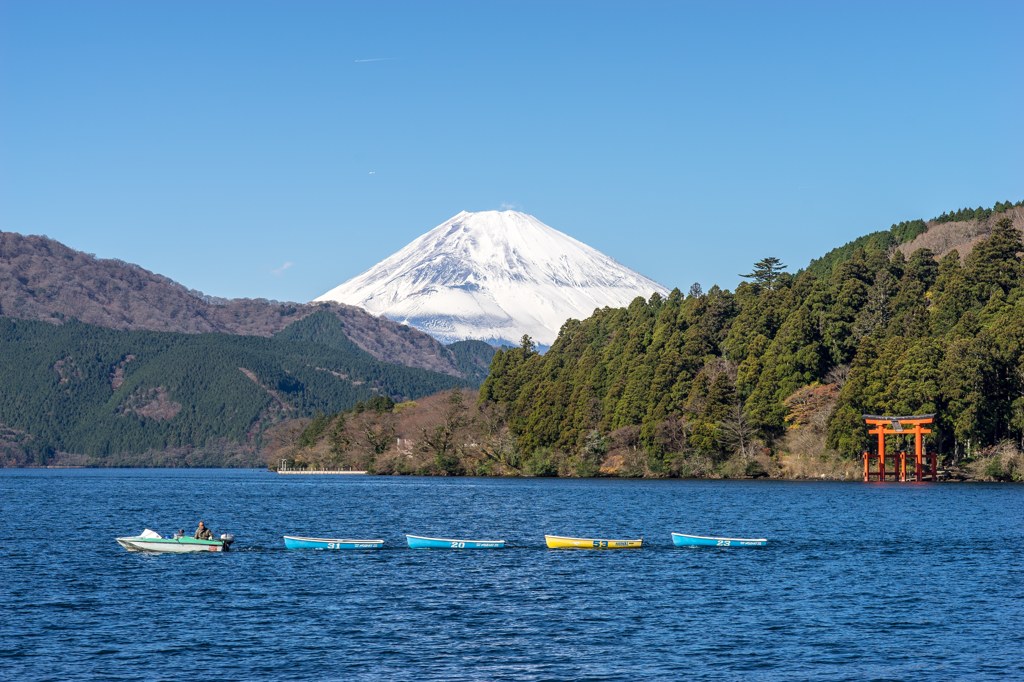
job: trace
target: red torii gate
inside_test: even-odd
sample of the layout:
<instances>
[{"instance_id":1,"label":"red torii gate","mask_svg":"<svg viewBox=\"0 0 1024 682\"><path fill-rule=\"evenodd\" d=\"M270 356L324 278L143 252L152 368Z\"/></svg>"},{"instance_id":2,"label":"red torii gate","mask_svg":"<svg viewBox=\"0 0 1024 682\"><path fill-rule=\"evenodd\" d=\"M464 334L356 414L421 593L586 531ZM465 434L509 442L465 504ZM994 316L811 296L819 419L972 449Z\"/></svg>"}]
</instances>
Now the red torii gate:
<instances>
[{"instance_id":1,"label":"red torii gate","mask_svg":"<svg viewBox=\"0 0 1024 682\"><path fill-rule=\"evenodd\" d=\"M885 444L885 435L914 435L916 464L913 480L920 481L926 480L923 460L925 456L923 441L923 436L931 433L931 429L925 429L924 425L933 424L935 414L905 416L861 415L869 428L868 434L878 436L877 454L873 455L865 450L863 454L865 483L871 480L885 481L889 473L886 467ZM907 481L906 462L907 453L903 451L898 453L898 469L896 458L891 474L892 480ZM937 481L937 456L933 453L927 453L930 466L930 480ZM877 459L877 471L873 470L870 459Z\"/></svg>"}]
</instances>

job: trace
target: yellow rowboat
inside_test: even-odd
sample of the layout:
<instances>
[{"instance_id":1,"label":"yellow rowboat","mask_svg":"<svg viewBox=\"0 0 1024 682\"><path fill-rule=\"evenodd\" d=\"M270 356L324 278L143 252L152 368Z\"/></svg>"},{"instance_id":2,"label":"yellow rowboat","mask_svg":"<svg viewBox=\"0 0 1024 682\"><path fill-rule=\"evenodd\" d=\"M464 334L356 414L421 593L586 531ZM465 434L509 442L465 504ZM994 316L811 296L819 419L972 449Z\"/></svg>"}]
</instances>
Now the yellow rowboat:
<instances>
[{"instance_id":1,"label":"yellow rowboat","mask_svg":"<svg viewBox=\"0 0 1024 682\"><path fill-rule=\"evenodd\" d=\"M555 549L637 549L642 547L643 539L606 539L580 538L545 535L545 540L548 548Z\"/></svg>"}]
</instances>

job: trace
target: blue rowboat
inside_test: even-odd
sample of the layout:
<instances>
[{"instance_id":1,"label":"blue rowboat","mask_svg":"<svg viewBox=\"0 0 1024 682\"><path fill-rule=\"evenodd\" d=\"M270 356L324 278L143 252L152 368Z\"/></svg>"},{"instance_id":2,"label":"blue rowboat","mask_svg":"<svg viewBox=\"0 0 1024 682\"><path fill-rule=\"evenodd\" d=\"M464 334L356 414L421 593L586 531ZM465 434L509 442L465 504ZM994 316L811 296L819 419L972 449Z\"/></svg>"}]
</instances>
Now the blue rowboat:
<instances>
[{"instance_id":1,"label":"blue rowboat","mask_svg":"<svg viewBox=\"0 0 1024 682\"><path fill-rule=\"evenodd\" d=\"M411 535L406 535L408 547L415 549L424 549L428 548L441 549L489 549L504 548L505 544L505 540L476 540L441 538L434 538Z\"/></svg>"},{"instance_id":2,"label":"blue rowboat","mask_svg":"<svg viewBox=\"0 0 1024 682\"><path fill-rule=\"evenodd\" d=\"M767 539L761 538L744 538L714 537L690 535L672 532L672 538L674 546L683 547L703 546L710 547L757 547L767 545Z\"/></svg>"},{"instance_id":3,"label":"blue rowboat","mask_svg":"<svg viewBox=\"0 0 1024 682\"><path fill-rule=\"evenodd\" d=\"M384 541L380 539L353 539L319 538L295 536L283 536L286 549L314 549L329 550L352 549L377 549L383 547Z\"/></svg>"}]
</instances>

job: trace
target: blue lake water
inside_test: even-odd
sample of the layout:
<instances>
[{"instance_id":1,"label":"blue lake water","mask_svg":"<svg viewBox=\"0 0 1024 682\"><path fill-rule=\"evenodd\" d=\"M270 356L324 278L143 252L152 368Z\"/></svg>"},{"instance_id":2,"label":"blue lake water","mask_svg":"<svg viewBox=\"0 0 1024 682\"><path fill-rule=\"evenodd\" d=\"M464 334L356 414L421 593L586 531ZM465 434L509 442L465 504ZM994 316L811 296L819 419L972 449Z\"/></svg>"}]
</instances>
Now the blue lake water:
<instances>
[{"instance_id":1,"label":"blue lake water","mask_svg":"<svg viewBox=\"0 0 1024 682\"><path fill-rule=\"evenodd\" d=\"M998 485L407 478L278 475L260 471L214 470L0 470L0 511L8 536L0 548L0 679L30 679L278 679L499 680L764 679L807 680L1024 679L1024 486ZM191 533L200 517L217 533L234 532L235 548L225 554L151 555L125 552L113 539L149 527L168 536L180 527ZM385 539L384 550L335 552L285 551L284 533ZM480 551L408 550L403 533L507 539L508 549ZM546 550L543 534L645 538L644 550L597 551ZM764 549L679 549L671 547L671 532L770 538Z\"/></svg>"}]
</instances>

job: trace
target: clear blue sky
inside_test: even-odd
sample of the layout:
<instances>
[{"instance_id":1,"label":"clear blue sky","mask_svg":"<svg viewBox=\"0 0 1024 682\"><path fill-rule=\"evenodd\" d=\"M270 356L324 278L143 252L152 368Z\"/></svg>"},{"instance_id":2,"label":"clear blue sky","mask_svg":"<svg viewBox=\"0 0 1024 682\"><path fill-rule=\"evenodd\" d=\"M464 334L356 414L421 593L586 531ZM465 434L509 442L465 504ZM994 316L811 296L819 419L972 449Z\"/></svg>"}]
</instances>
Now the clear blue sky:
<instances>
[{"instance_id":1,"label":"clear blue sky","mask_svg":"<svg viewBox=\"0 0 1024 682\"><path fill-rule=\"evenodd\" d=\"M795 270L836 245L904 219L932 217L948 209L1024 199L1024 2L326 2L187 2L0 0L0 230L47 235L82 251L135 263L211 294L307 301L367 268L459 211L510 207L525 211L670 287L734 285L755 260L775 254Z\"/></svg>"}]
</instances>

